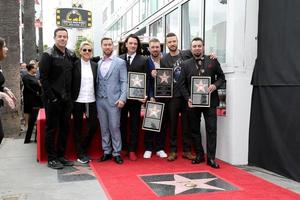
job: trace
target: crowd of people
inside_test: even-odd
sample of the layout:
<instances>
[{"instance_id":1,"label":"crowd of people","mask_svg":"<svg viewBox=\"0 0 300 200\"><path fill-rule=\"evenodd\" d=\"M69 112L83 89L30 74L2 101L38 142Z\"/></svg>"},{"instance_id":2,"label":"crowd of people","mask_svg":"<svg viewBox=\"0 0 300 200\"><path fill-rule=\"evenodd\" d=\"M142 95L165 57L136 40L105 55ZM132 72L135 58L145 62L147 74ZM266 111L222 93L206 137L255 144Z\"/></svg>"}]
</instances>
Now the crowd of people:
<instances>
[{"instance_id":1,"label":"crowd of people","mask_svg":"<svg viewBox=\"0 0 300 200\"><path fill-rule=\"evenodd\" d=\"M93 49L92 44L86 41L82 42L79 49L80 53L79 59L73 52L67 48L68 32L64 27L58 27L54 32L54 46L43 53L38 64L39 70L37 77L37 63L26 65L27 71L22 77L24 88L24 113L28 114L28 127L24 143L30 142L32 129L36 120L37 112L41 105L41 93L46 115L45 144L48 156L48 167L55 169L61 169L65 166L72 166L73 162L66 159L64 155L68 136L69 120L72 113L74 122L73 135L78 162L87 163L91 160L87 154L88 149L99 125L100 125L103 154L97 161L102 162L113 159L117 164L122 164L124 154L132 161L138 160L137 149L138 151L141 115L141 106L148 101L165 103L165 107L160 132L144 131L144 159L151 159L153 150L157 156L171 162L176 160L178 156L177 147L178 134L182 134L183 158L191 160L191 164L198 164L206 161L208 165L214 168L219 168L219 164L215 161L217 129L217 123L216 108L219 103L217 90L225 81L225 77L219 63L214 55L204 56L204 41L200 38L194 38L191 42L191 50L178 50L178 37L173 33L167 33L166 38L166 45L169 51L166 55L161 52L161 44L159 40L154 38L149 41L149 57L142 55L141 50L141 43L137 35L131 34L124 41L124 54L117 56L113 54L113 40L108 37L102 38L101 43L103 58L93 57ZM191 103L191 76L207 76L211 78L211 83L208 90L211 95L211 102L210 107L193 107ZM173 68L173 96L169 98L159 98L154 95L155 86L154 81L159 68ZM147 77L146 86L147 95L142 100L127 99L128 77L128 72L145 73ZM205 121L207 140L207 158L205 158L201 140L200 125L202 113ZM0 97L8 102L10 106L14 107L14 96L1 87ZM167 155L165 150L166 130L170 131L170 151ZM5 42L2 46L0 41L0 58L3 58L6 51ZM87 128L85 134L82 127L84 115L87 120ZM181 130L177 130L178 120L182 120Z\"/></svg>"}]
</instances>

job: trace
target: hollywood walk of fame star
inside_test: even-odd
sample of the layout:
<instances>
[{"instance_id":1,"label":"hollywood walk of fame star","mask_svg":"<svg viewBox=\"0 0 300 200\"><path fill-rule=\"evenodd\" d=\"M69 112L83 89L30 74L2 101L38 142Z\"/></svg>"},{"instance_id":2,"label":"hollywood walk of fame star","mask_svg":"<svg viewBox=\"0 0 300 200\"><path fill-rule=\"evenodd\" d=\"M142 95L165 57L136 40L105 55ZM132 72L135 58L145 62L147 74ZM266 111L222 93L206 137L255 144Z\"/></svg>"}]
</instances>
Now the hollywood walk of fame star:
<instances>
[{"instance_id":1,"label":"hollywood walk of fame star","mask_svg":"<svg viewBox=\"0 0 300 200\"><path fill-rule=\"evenodd\" d=\"M164 72L162 73L164 74L159 76L160 80L160 83L164 83L162 82L168 83L168 80L170 76L167 75L166 72Z\"/></svg>"},{"instance_id":2,"label":"hollywood walk of fame star","mask_svg":"<svg viewBox=\"0 0 300 200\"><path fill-rule=\"evenodd\" d=\"M141 87L142 85L141 86L142 79L139 79L138 75L137 74L133 80L132 78L133 84L133 86L137 86Z\"/></svg>"},{"instance_id":3,"label":"hollywood walk of fame star","mask_svg":"<svg viewBox=\"0 0 300 200\"><path fill-rule=\"evenodd\" d=\"M207 183L216 179L218 178L209 178L195 179L191 179L184 177L183 176L174 174L174 180L170 181L164 181L148 182L150 183L174 186L175 188L175 195L179 194L188 190L197 188L202 189L220 190L224 191L225 189L214 186L207 184Z\"/></svg>"},{"instance_id":4,"label":"hollywood walk of fame star","mask_svg":"<svg viewBox=\"0 0 300 200\"><path fill-rule=\"evenodd\" d=\"M158 118L158 113L159 115L160 110L158 110L156 105L153 106L153 107L149 109L149 116L148 114L149 117L154 116L152 117Z\"/></svg>"},{"instance_id":5,"label":"hollywood walk of fame star","mask_svg":"<svg viewBox=\"0 0 300 200\"><path fill-rule=\"evenodd\" d=\"M71 172L67 172L63 175L71 176L69 175L76 175L87 174L93 176L94 176L93 172L90 168L81 166L73 166L73 169L74 167L76 171Z\"/></svg>"},{"instance_id":6,"label":"hollywood walk of fame star","mask_svg":"<svg viewBox=\"0 0 300 200\"><path fill-rule=\"evenodd\" d=\"M200 83L195 84L196 88L197 87L196 91L199 92L204 92L205 93L206 92L205 87L206 87L203 83L201 79L199 82Z\"/></svg>"}]
</instances>

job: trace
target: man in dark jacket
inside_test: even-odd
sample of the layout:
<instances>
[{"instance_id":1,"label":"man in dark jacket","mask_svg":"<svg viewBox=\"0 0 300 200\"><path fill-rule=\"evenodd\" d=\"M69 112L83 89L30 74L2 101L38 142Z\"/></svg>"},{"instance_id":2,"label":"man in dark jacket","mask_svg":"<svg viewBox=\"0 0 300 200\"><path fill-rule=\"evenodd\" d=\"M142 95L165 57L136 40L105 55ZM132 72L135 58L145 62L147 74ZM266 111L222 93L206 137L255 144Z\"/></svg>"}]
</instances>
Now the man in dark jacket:
<instances>
[{"instance_id":1,"label":"man in dark jacket","mask_svg":"<svg viewBox=\"0 0 300 200\"><path fill-rule=\"evenodd\" d=\"M217 90L225 81L225 77L223 72L217 59L211 59L207 56L204 55L204 44L201 38L196 37L192 41L191 49L193 57L187 60L182 63L181 76L180 75L179 85L181 92L185 99L188 103L190 120L190 130L192 138L194 143L194 147L196 152L196 158L192 160L192 164L198 164L205 161L204 156L204 151L202 145L201 139L200 126L201 114L203 113L205 121L207 141L207 164L214 168L219 168L219 166L215 161L216 145L217 127L217 123L216 108L219 104L218 94ZM191 76L199 76L210 77L211 83L208 87L208 91L211 96L210 107L192 107L191 92Z\"/></svg>"},{"instance_id":2,"label":"man in dark jacket","mask_svg":"<svg viewBox=\"0 0 300 200\"><path fill-rule=\"evenodd\" d=\"M129 159L133 161L137 160L136 152L138 147L138 135L140 128L140 124L141 116L140 118L141 106L144 102L145 104L146 99L144 100L128 100L125 105L122 109L121 114L121 125L122 149L126 151L128 150ZM146 57L141 55L141 43L137 35L131 34L124 40L124 48L125 54L120 55L120 58L126 61L127 65L127 72L131 72L147 73ZM128 139L127 133L128 122L128 112L130 115L130 134ZM126 141L129 139L129 142Z\"/></svg>"},{"instance_id":3,"label":"man in dark jacket","mask_svg":"<svg viewBox=\"0 0 300 200\"><path fill-rule=\"evenodd\" d=\"M169 155L167 159L169 161L173 161L177 159L177 136L180 132L182 134L182 138L183 152L182 157L186 159L192 160L196 157L191 153L191 145L188 127L188 121L187 104L182 95L178 83L181 71L181 65L183 61L188 59L192 57L190 50L184 50L182 51L178 49L178 40L177 36L173 33L168 33L166 37L166 43L169 50L169 53L164 56L161 61L161 68L173 68L173 97L169 99L166 103L165 109L167 109L169 115L170 137L170 151ZM179 113L181 114L182 128L179 132L177 128Z\"/></svg>"},{"instance_id":4,"label":"man in dark jacket","mask_svg":"<svg viewBox=\"0 0 300 200\"><path fill-rule=\"evenodd\" d=\"M65 150L69 125L69 120L72 108L71 91L72 74L73 64L76 59L75 54L66 48L68 37L68 33L65 28L59 27L54 32L54 38L55 42L54 46L42 54L41 60L39 64L40 70L40 78L44 94L46 117L46 131L45 144L48 156L48 167L55 169L61 169L65 166L72 166L73 162L69 161L64 158L64 152ZM57 142L55 142L56 134L57 129L58 131Z\"/></svg>"}]
</instances>

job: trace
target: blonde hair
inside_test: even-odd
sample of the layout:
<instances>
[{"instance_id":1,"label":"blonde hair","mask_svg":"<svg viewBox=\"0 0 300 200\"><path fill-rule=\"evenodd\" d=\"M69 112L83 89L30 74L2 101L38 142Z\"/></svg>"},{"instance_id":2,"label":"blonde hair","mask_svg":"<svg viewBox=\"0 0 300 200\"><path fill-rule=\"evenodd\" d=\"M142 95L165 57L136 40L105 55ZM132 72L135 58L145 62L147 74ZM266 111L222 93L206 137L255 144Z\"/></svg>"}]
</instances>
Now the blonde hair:
<instances>
[{"instance_id":1,"label":"blonde hair","mask_svg":"<svg viewBox=\"0 0 300 200\"><path fill-rule=\"evenodd\" d=\"M83 46L87 45L91 47L92 48L93 48L91 43L87 41L83 41L82 43L81 41L80 47L80 51L83 47Z\"/></svg>"}]
</instances>

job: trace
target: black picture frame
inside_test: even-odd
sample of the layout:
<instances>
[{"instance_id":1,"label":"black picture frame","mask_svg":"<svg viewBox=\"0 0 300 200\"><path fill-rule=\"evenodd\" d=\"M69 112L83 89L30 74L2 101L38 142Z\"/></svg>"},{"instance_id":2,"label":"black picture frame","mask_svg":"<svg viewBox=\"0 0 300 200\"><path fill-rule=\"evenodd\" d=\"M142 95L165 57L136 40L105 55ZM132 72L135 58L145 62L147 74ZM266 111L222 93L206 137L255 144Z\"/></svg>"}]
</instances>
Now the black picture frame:
<instances>
[{"instance_id":1,"label":"black picture frame","mask_svg":"<svg viewBox=\"0 0 300 200\"><path fill-rule=\"evenodd\" d=\"M191 79L191 93L192 107L210 107L210 101L211 95L208 91L208 87L210 86L211 82L211 77L207 76L192 76Z\"/></svg>"},{"instance_id":2,"label":"black picture frame","mask_svg":"<svg viewBox=\"0 0 300 200\"><path fill-rule=\"evenodd\" d=\"M154 97L159 98L172 98L173 96L173 69L171 68L159 68L161 69L156 69L157 73L154 83Z\"/></svg>"},{"instance_id":3,"label":"black picture frame","mask_svg":"<svg viewBox=\"0 0 300 200\"><path fill-rule=\"evenodd\" d=\"M148 101L146 104L145 112L143 121L142 125L142 129L156 132L160 132L163 118L165 104L160 102L154 102Z\"/></svg>"},{"instance_id":4,"label":"black picture frame","mask_svg":"<svg viewBox=\"0 0 300 200\"><path fill-rule=\"evenodd\" d=\"M127 97L128 99L141 100L145 99L146 93L146 73L130 72L128 72L128 93Z\"/></svg>"}]
</instances>

